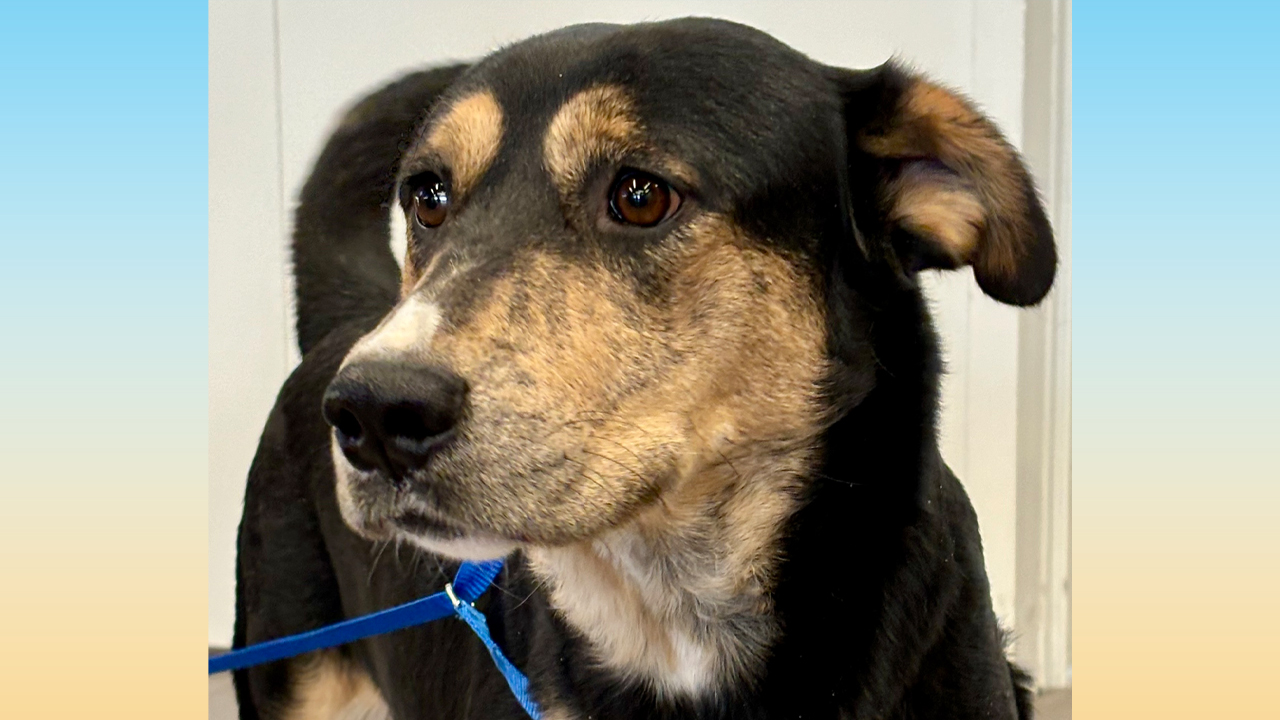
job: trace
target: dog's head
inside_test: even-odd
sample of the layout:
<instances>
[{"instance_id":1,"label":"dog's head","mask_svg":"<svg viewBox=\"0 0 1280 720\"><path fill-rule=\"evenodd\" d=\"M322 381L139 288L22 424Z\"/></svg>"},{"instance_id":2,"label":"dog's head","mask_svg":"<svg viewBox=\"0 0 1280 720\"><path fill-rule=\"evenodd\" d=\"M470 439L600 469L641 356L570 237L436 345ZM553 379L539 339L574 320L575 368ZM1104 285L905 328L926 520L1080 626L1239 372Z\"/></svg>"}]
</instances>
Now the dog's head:
<instances>
[{"instance_id":1,"label":"dog's head","mask_svg":"<svg viewBox=\"0 0 1280 720\"><path fill-rule=\"evenodd\" d=\"M350 526L371 537L401 536L453 557L489 559L521 546L555 546L595 537L630 523L691 523L709 513L777 520L802 488L828 423L874 384L874 355L854 342L836 350L830 338L863 321L836 298L837 267L859 265L888 285L911 285L919 269L970 265L987 294L1013 304L1034 304L1049 290L1056 260L1048 226L1025 168L995 128L965 100L892 64L860 73L820 65L758 31L719 21L685 20L627 27L582 26L531 39L495 53L463 74L431 111L402 160L398 197L409 226L401 300L384 321L353 348L325 397L325 415L333 425L340 505Z\"/></svg>"}]
</instances>

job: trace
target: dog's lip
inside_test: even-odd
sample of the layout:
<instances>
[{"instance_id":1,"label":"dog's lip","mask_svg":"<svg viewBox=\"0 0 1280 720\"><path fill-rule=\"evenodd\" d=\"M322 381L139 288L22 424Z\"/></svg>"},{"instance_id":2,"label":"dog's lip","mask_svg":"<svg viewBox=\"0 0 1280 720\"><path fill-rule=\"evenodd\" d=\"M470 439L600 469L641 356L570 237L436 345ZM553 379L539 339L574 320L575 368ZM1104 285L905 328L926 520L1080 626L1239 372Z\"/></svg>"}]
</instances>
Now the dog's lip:
<instances>
[{"instance_id":1,"label":"dog's lip","mask_svg":"<svg viewBox=\"0 0 1280 720\"><path fill-rule=\"evenodd\" d=\"M388 519L399 529L408 533L422 535L442 539L460 539L470 534L467 530L452 522L415 510L408 510L395 515Z\"/></svg>"},{"instance_id":2,"label":"dog's lip","mask_svg":"<svg viewBox=\"0 0 1280 720\"><path fill-rule=\"evenodd\" d=\"M407 510L389 518L390 524L403 533L431 539L449 541L482 538L487 540L520 543L528 542L527 538L520 536L516 537L498 534L488 531L465 527L455 522L436 515L416 510Z\"/></svg>"}]
</instances>

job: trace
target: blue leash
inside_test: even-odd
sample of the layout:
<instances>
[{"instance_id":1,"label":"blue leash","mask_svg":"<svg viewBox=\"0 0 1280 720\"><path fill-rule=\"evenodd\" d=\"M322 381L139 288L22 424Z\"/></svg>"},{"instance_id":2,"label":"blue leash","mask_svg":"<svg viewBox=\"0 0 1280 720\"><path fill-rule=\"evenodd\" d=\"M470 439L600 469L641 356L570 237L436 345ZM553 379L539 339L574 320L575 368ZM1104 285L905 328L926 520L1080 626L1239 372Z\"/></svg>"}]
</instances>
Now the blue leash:
<instances>
[{"instance_id":1,"label":"blue leash","mask_svg":"<svg viewBox=\"0 0 1280 720\"><path fill-rule=\"evenodd\" d=\"M252 645L209 658L209 674L245 668L418 625L456 614L474 631L484 644L518 702L533 720L541 720L541 711L530 693L528 679L506 657L490 636L485 617L471 604L487 590L503 567L502 559L480 563L463 562L452 584L447 584L444 591L394 607L313 630Z\"/></svg>"}]
</instances>

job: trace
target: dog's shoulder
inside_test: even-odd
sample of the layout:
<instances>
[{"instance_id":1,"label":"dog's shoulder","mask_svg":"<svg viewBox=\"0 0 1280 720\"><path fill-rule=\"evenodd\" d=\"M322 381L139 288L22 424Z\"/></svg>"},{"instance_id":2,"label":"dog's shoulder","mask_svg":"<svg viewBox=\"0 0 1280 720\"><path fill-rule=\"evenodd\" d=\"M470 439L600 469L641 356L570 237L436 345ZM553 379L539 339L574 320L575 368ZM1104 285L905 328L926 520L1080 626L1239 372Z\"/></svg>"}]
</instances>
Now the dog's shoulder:
<instances>
[{"instance_id":1,"label":"dog's shoulder","mask_svg":"<svg viewBox=\"0 0 1280 720\"><path fill-rule=\"evenodd\" d=\"M920 647L918 683L906 690L906 705L916 712L933 706L940 715L967 716L957 710L964 708L974 713L999 708L998 717L1027 717L1026 677L1005 659L1006 635L992 609L990 587L986 571L977 514L958 476L940 460L929 484L923 489L921 515L908 559L903 566L905 585L927 590L917 599L909 592L894 595L892 615L930 629L931 640Z\"/></svg>"}]
</instances>

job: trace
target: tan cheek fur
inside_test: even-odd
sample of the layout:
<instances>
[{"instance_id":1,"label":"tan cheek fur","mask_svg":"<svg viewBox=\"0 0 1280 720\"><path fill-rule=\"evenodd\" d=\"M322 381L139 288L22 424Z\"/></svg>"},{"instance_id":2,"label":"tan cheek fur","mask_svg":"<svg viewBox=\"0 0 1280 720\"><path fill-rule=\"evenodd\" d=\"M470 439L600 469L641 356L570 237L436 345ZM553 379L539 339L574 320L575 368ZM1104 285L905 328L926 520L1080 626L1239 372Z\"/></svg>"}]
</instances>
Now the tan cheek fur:
<instances>
[{"instance_id":1,"label":"tan cheek fur","mask_svg":"<svg viewBox=\"0 0 1280 720\"><path fill-rule=\"evenodd\" d=\"M584 523L616 504L613 500L638 491L638 481L666 482L672 474L691 474L749 440L757 442L787 438L812 423L817 412L816 383L824 370L822 322L809 286L783 259L753 247L723 221L714 218L693 229L663 261L675 267L671 297L663 308L639 303L636 291L595 263L571 263L546 255L523 258L510 275L496 282L485 303L458 328L442 327L432 349L472 383L472 404L483 418L487 408L543 418L538 441L559 445L594 481L582 484L553 512L563 520L578 514ZM546 507L528 507L525 512L547 511Z\"/></svg>"},{"instance_id":2,"label":"tan cheek fur","mask_svg":"<svg viewBox=\"0 0 1280 720\"><path fill-rule=\"evenodd\" d=\"M615 400L617 409L584 440L588 471L616 481L588 493L622 492L634 480L615 466L634 466L643 455L671 458L674 472L664 483L660 498L625 523L581 543L528 549L534 568L549 584L554 605L592 641L601 662L625 675L647 680L661 693L695 694L754 667L777 630L769 617L768 595L777 561L778 531L795 506L798 489L809 467L820 420L817 383L825 369L823 324L810 286L784 259L754 246L724 220L713 218L694 227L668 260L675 268L670 305L632 332L623 318L597 308L596 323L578 325L565 345L584 365L555 354L530 371L564 392L542 391L540 403L572 399L578 408ZM626 358L659 355L644 345L660 336L678 362L662 367L658 381L617 401L610 393L613 380L647 371L626 365Z\"/></svg>"}]
</instances>

